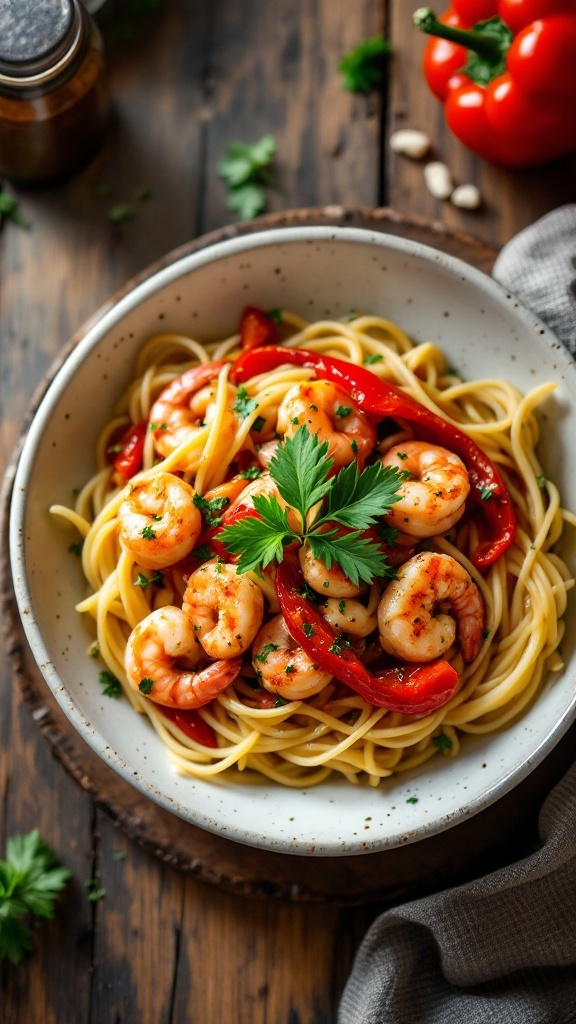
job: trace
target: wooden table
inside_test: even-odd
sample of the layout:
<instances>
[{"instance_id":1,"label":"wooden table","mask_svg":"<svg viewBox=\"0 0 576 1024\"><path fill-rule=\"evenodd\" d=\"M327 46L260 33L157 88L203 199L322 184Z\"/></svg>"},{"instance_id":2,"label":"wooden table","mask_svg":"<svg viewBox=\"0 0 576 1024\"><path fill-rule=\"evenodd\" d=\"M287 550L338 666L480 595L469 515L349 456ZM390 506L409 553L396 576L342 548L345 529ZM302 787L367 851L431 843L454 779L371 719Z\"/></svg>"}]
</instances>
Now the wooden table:
<instances>
[{"instance_id":1,"label":"wooden table","mask_svg":"<svg viewBox=\"0 0 576 1024\"><path fill-rule=\"evenodd\" d=\"M103 18L115 116L107 142L91 165L66 184L28 191L12 189L31 228L27 233L8 222L0 234L1 276L2 467L7 465L31 396L56 353L83 321L125 280L176 246L233 220L215 167L232 138L253 142L269 131L276 136L278 190L270 192L270 210L330 205L391 207L404 214L423 216L473 235L496 249L547 210L575 199L576 163L570 157L538 170L509 172L479 161L448 134L441 109L426 88L419 68L424 41L411 26L411 5L404 0L220 1L168 0L154 13L120 25L120 16ZM8 835L37 827L74 874L53 921L34 929L34 951L17 969L5 963L1 967L0 1018L6 1024L188 1024L327 1024L332 1021L357 945L381 906L325 907L248 901L179 873L127 838L57 762L21 698L9 666L3 660L0 723L1 849ZM391 131L401 126L425 127L432 136L437 156L449 164L457 181L478 183L484 199L481 211L466 214L432 198L424 186L421 165L393 155L386 144ZM337 65L341 56L363 39L384 30L394 47L384 88L364 99L343 91ZM120 201L133 205L134 219L120 226L110 223L107 210ZM84 881L96 872L106 896L89 903Z\"/></svg>"}]
</instances>

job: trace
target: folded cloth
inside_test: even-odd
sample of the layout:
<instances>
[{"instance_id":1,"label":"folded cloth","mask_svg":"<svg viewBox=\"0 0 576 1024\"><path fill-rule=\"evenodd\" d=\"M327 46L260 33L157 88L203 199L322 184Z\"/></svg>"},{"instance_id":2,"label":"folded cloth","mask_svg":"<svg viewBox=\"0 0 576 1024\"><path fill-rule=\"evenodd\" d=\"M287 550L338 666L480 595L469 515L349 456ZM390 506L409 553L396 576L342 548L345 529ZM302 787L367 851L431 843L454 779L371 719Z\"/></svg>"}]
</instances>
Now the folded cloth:
<instances>
[{"instance_id":1,"label":"folded cloth","mask_svg":"<svg viewBox=\"0 0 576 1024\"><path fill-rule=\"evenodd\" d=\"M472 882L390 909L375 920L361 944L339 1007L338 1024L576 1024L576 763L545 801L539 816L540 848L526 858ZM570 351L576 356L576 205L560 207L520 233L504 247L495 264L493 276L552 328Z\"/></svg>"},{"instance_id":2,"label":"folded cloth","mask_svg":"<svg viewBox=\"0 0 576 1024\"><path fill-rule=\"evenodd\" d=\"M503 247L494 265L493 277L516 295L551 328L572 354L576 358L576 204L569 204L556 209L522 231Z\"/></svg>"}]
</instances>

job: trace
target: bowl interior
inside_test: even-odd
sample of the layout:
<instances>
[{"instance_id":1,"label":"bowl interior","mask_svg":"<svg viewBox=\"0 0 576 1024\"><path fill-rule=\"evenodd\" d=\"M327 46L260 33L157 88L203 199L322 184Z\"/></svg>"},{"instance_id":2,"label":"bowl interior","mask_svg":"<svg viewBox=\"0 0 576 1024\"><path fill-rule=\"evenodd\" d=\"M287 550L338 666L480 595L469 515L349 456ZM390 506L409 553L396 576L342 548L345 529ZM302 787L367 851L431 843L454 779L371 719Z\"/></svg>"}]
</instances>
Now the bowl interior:
<instances>
[{"instance_id":1,"label":"bowl interior","mask_svg":"<svg viewBox=\"0 0 576 1024\"><path fill-rule=\"evenodd\" d=\"M576 482L569 470L569 437L576 435L576 374L569 356L541 323L483 274L458 261L416 243L360 229L309 227L276 230L223 242L177 260L130 291L90 328L56 375L32 423L18 467L11 513L11 552L13 576L22 620L35 658L60 704L91 746L131 783L162 805L198 825L241 842L285 852L337 855L373 851L419 839L448 827L483 808L521 781L567 730L576 713L575 606L571 602L562 652L568 668L560 675L547 680L537 702L517 721L499 733L465 739L461 754L455 761L439 756L415 772L391 778L376 789L335 781L307 790L286 789L264 782L256 786L200 781L175 774L152 727L127 704L101 696L97 665L86 656L90 633L73 606L86 594L79 561L67 550L76 533L47 513L52 502L70 504L74 490L92 475L95 438L130 379L139 346L153 333L172 329L207 341L233 332L243 305L291 308L307 318L339 317L357 309L395 319L414 339L435 341L465 378L503 377L524 390L551 379L557 383L556 393L539 409L542 426L541 456L548 476L560 486L566 507L576 508Z\"/></svg>"}]
</instances>

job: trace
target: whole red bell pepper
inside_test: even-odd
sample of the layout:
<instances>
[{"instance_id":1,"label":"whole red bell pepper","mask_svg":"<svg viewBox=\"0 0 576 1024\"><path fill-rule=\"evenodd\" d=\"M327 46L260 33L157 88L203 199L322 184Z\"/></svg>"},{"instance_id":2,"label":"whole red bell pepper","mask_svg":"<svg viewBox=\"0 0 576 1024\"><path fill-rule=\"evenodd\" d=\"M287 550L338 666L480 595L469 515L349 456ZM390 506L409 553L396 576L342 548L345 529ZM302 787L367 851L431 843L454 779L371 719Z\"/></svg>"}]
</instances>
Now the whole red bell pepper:
<instances>
[{"instance_id":1,"label":"whole red bell pepper","mask_svg":"<svg viewBox=\"0 0 576 1024\"><path fill-rule=\"evenodd\" d=\"M395 386L379 379L376 375L363 367L307 350L269 346L241 355L232 368L231 379L238 383L287 363L314 368L318 378L333 381L346 391L362 410L378 422L385 418L408 420L419 439L443 446L457 454L466 466L471 484L468 505L478 521L479 544L470 557L474 565L483 572L508 548L514 538L516 521L511 501L501 477L488 457L468 435L411 398Z\"/></svg>"},{"instance_id":2,"label":"whole red bell pepper","mask_svg":"<svg viewBox=\"0 0 576 1024\"><path fill-rule=\"evenodd\" d=\"M439 19L430 8L419 8L414 15L415 26L436 38L429 40L424 53L424 72L431 89L445 105L446 120L453 132L468 148L496 164L513 167L530 167L550 161L576 149L576 76L573 71L576 48L576 6L573 0L453 0L452 6Z\"/></svg>"},{"instance_id":3,"label":"whole red bell pepper","mask_svg":"<svg viewBox=\"0 0 576 1024\"><path fill-rule=\"evenodd\" d=\"M108 450L109 457L113 457L113 468L122 475L125 480L131 479L141 468L143 459L143 454L146 431L146 425L145 420L130 426L120 439L117 445L111 446Z\"/></svg>"},{"instance_id":4,"label":"whole red bell pepper","mask_svg":"<svg viewBox=\"0 0 576 1024\"><path fill-rule=\"evenodd\" d=\"M447 661L439 660L425 664L398 664L371 675L353 650L341 644L339 637L316 608L303 595L304 579L295 558L286 557L277 567L275 583L280 607L291 636L309 655L313 661L375 706L408 715L425 715L442 706L450 700L456 691L458 674Z\"/></svg>"}]
</instances>

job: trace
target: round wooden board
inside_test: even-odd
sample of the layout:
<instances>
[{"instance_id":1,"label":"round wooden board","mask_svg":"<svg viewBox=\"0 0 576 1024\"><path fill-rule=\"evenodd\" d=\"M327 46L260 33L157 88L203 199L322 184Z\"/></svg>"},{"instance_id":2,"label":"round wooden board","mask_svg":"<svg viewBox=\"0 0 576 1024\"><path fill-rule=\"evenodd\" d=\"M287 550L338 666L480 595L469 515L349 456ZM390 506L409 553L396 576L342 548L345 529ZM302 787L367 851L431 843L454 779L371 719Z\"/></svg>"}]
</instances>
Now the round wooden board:
<instances>
[{"instance_id":1,"label":"round wooden board","mask_svg":"<svg viewBox=\"0 0 576 1024\"><path fill-rule=\"evenodd\" d=\"M11 489L22 437L5 477L0 510L1 552L0 575L3 641L24 700L38 728L68 771L126 833L164 862L203 881L233 893L256 898L308 903L357 904L376 901L388 905L458 883L511 861L527 853L537 840L537 815L543 799L573 761L576 736L575 725L540 765L510 793L481 813L440 834L402 848L351 857L306 857L261 851L206 832L165 811L132 788L92 751L73 727L53 697L28 649L12 590L8 551L8 524ZM92 321L135 284L178 257L220 240L274 227L312 224L358 226L408 238L437 248L490 273L496 255L489 247L468 236L449 232L443 225L401 216L389 209L370 210L330 207L287 212L228 227L201 238L165 257L113 295ZM84 328L66 346L32 401L27 424L59 365L73 348Z\"/></svg>"}]
</instances>

